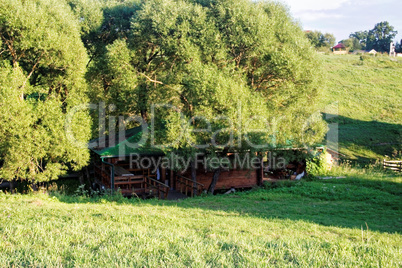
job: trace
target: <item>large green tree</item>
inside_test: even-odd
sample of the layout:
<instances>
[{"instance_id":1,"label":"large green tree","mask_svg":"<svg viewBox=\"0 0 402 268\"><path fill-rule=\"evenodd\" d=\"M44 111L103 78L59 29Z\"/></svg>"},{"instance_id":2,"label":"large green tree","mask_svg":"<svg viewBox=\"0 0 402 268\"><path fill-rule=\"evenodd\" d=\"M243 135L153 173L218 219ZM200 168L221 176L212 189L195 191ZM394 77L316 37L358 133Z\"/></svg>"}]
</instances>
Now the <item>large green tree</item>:
<instances>
[{"instance_id":1,"label":"large green tree","mask_svg":"<svg viewBox=\"0 0 402 268\"><path fill-rule=\"evenodd\" d=\"M395 47L396 52L398 53L402 53L402 40L399 41L401 42L396 42Z\"/></svg>"},{"instance_id":2,"label":"large green tree","mask_svg":"<svg viewBox=\"0 0 402 268\"><path fill-rule=\"evenodd\" d=\"M154 140L168 153L177 153L191 157L199 151L211 156L222 155L229 151L259 151L287 145L290 141L296 146L315 143L323 137L325 128L319 116L313 116L321 83L317 57L303 31L290 17L287 10L281 4L266 2L255 2L244 0L149 0L136 4L131 2L105 8L103 13L108 15L100 27L93 31L91 41L99 52L92 61L88 77L91 84L93 100L115 105L115 114L140 116L145 122L156 122L158 126ZM164 104L158 106L152 114L152 104ZM101 39L108 36L107 43ZM123 9L126 13L116 12Z\"/></svg>"},{"instance_id":3,"label":"large green tree","mask_svg":"<svg viewBox=\"0 0 402 268\"><path fill-rule=\"evenodd\" d=\"M333 34L327 33L323 33L319 31L306 31L306 36L310 41L314 48L318 50L328 50L333 46L334 46L336 39Z\"/></svg>"},{"instance_id":4,"label":"large green tree","mask_svg":"<svg viewBox=\"0 0 402 268\"><path fill-rule=\"evenodd\" d=\"M351 37L352 38L345 39L340 41L340 43L342 43L347 47L350 52L357 50L361 50L363 48L361 44L357 38Z\"/></svg>"},{"instance_id":5,"label":"large green tree","mask_svg":"<svg viewBox=\"0 0 402 268\"><path fill-rule=\"evenodd\" d=\"M374 49L379 52L389 52L390 44L395 37L397 33L394 29L394 27L390 25L388 21L384 21L376 24L372 30L366 31L358 31L350 34L350 38L357 48L356 40L361 44L362 49L369 50Z\"/></svg>"},{"instance_id":6,"label":"large green tree","mask_svg":"<svg viewBox=\"0 0 402 268\"><path fill-rule=\"evenodd\" d=\"M355 44L356 40L359 42L361 48L359 49L365 49L366 47L368 32L369 31L358 31L353 33L352 32L349 36L349 39L352 39L353 44ZM357 47L357 43L355 46Z\"/></svg>"},{"instance_id":7,"label":"large green tree","mask_svg":"<svg viewBox=\"0 0 402 268\"><path fill-rule=\"evenodd\" d=\"M40 181L55 179L69 169L78 169L87 164L89 153L83 144L89 139L91 123L90 118L84 107L88 100L86 94L85 67L88 61L87 55L81 39L79 22L72 13L70 8L64 1L46 0L25 1L21 0L2 0L0 6L0 178L7 179L24 179Z\"/></svg>"},{"instance_id":8,"label":"large green tree","mask_svg":"<svg viewBox=\"0 0 402 268\"><path fill-rule=\"evenodd\" d=\"M387 21L385 21L376 24L373 29L368 32L367 41L366 47L368 50L373 49L380 52L389 52L390 44L395 37L397 33L398 32L394 30L394 27L390 25Z\"/></svg>"}]
</instances>

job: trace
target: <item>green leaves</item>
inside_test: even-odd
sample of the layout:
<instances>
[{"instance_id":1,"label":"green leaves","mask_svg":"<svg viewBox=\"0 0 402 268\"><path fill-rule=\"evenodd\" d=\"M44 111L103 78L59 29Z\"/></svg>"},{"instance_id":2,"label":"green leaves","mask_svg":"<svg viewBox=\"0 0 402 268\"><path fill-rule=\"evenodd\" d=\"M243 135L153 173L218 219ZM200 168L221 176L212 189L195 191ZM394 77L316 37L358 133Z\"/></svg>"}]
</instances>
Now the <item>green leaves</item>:
<instances>
[{"instance_id":1,"label":"green leaves","mask_svg":"<svg viewBox=\"0 0 402 268\"><path fill-rule=\"evenodd\" d=\"M282 147L290 139L299 144L308 139L309 143L322 139L324 131L303 131L303 126L315 109L315 99L319 93L320 77L317 58L302 30L290 17L286 9L276 3L225 0L213 1L153 0L136 5L124 38L116 38L111 45L104 44L105 52L95 59L90 69L91 84L95 90L97 98L117 106L116 114L129 115L141 115L146 121L150 120L150 106L156 103L176 107L158 114L153 118L166 127L166 131L159 129L160 141L172 141L184 137L175 148L184 148L201 143L213 152L215 144L225 144L232 147L236 144L244 150L255 145L271 147L272 135L280 135L276 139ZM227 143L228 138L236 134L241 138L235 142ZM315 130L324 126L317 119ZM118 25L103 24L102 28L108 27L113 28ZM207 127L208 131L198 131ZM220 140L213 143L212 138Z\"/></svg>"},{"instance_id":2,"label":"green leaves","mask_svg":"<svg viewBox=\"0 0 402 268\"><path fill-rule=\"evenodd\" d=\"M370 49L374 49L377 51L384 52L388 52L390 44L397 33L398 32L393 29L395 28L388 23L390 22L385 21L376 24L373 29L368 32L367 39L367 43L366 48L370 50Z\"/></svg>"},{"instance_id":3,"label":"green leaves","mask_svg":"<svg viewBox=\"0 0 402 268\"><path fill-rule=\"evenodd\" d=\"M85 49L80 39L78 21L74 19L69 7L62 1L50 1L46 0L30 1L7 1L0 2L0 36L2 41L0 59L3 63L0 67L2 75L0 81L0 120L1 124L0 137L0 159L3 163L0 170L0 177L10 180L14 178L41 181L55 179L69 168L77 169L85 165L89 157L88 149L80 147L67 138L65 130L66 115L72 112L76 105L85 105L88 100L86 96L85 66L88 60ZM84 143L89 139L90 119L87 112L82 110L74 114L74 119L70 121L68 127L77 139Z\"/></svg>"},{"instance_id":4,"label":"green leaves","mask_svg":"<svg viewBox=\"0 0 402 268\"><path fill-rule=\"evenodd\" d=\"M327 33L324 34L318 31L310 31L306 32L306 34L307 39L308 38L315 49L323 51L328 51L331 47L335 45L336 38L335 38L333 34Z\"/></svg>"},{"instance_id":5,"label":"green leaves","mask_svg":"<svg viewBox=\"0 0 402 268\"><path fill-rule=\"evenodd\" d=\"M366 31L358 31L354 33L351 33L349 37L352 38L360 43L362 49L369 50L374 49L379 52L389 52L390 44L395 37L398 32L394 30L394 27L390 25L388 21L384 21L376 24L372 30Z\"/></svg>"}]
</instances>

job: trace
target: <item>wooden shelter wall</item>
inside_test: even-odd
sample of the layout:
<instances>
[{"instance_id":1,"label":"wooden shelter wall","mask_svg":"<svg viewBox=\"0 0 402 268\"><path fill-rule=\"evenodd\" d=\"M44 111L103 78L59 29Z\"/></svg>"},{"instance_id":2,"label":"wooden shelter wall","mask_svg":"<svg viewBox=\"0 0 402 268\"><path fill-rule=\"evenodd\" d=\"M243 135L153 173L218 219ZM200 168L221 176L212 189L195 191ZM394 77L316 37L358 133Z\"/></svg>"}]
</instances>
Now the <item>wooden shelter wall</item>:
<instances>
[{"instance_id":1,"label":"wooden shelter wall","mask_svg":"<svg viewBox=\"0 0 402 268\"><path fill-rule=\"evenodd\" d=\"M235 188L246 188L253 187L258 185L257 174L257 170L231 170L229 171L222 171L220 175L215 189L217 190ZM197 170L197 182L204 184L204 188L207 189L211 183L213 175L213 172L206 172L201 170ZM184 172L183 176L191 178L190 172Z\"/></svg>"}]
</instances>

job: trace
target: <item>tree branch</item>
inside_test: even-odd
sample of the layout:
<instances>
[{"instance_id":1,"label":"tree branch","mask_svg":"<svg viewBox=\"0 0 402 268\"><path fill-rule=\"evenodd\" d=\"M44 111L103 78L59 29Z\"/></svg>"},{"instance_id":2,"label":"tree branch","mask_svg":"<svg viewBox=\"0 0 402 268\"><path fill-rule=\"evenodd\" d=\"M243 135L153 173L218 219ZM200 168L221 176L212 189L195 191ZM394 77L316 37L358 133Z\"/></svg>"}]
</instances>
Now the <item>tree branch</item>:
<instances>
[{"instance_id":1,"label":"tree branch","mask_svg":"<svg viewBox=\"0 0 402 268\"><path fill-rule=\"evenodd\" d=\"M160 85L165 85L163 82L155 80L151 78L143 73L140 72L139 74L145 77L146 79L147 77L147 80L153 83L162 84Z\"/></svg>"},{"instance_id":2,"label":"tree branch","mask_svg":"<svg viewBox=\"0 0 402 268\"><path fill-rule=\"evenodd\" d=\"M24 89L24 86L25 88L27 82L34 72L38 64L44 53L44 51L42 51L42 53L38 58L36 62L32 68L31 72L28 75L23 84L20 88L20 89ZM20 96L20 99L23 100L24 95L23 91Z\"/></svg>"}]
</instances>

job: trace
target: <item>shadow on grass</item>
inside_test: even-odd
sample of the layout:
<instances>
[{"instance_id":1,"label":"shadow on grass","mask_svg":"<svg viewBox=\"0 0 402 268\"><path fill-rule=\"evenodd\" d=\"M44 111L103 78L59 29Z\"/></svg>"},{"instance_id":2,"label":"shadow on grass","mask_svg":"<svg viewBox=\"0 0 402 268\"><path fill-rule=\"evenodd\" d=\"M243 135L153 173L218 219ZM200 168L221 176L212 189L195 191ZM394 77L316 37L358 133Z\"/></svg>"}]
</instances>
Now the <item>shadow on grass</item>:
<instances>
[{"instance_id":1,"label":"shadow on grass","mask_svg":"<svg viewBox=\"0 0 402 268\"><path fill-rule=\"evenodd\" d=\"M362 121L338 115L328 114L323 113L323 116L329 124L338 124L339 142L339 146L351 152L358 162L363 163L373 162L373 158L370 158L367 154L383 155L394 156L402 153L402 125L375 121Z\"/></svg>"},{"instance_id":2,"label":"shadow on grass","mask_svg":"<svg viewBox=\"0 0 402 268\"><path fill-rule=\"evenodd\" d=\"M234 194L198 197L175 201L157 200L140 200L135 198L129 199L116 195L91 198L85 197L74 197L61 195L57 197L61 202L72 203L103 203L114 202L118 204L123 204L147 206L172 206L187 209L201 209L205 211L205 217L216 215L222 215L221 211L242 216L258 217L266 219L286 219L294 221L301 220L327 226L354 228L366 228L366 223L370 230L392 233L396 232L402 233L401 217L402 197L402 184L391 180L399 178L394 175L385 175L385 180L369 180L358 178L352 178L335 180L303 181L296 182L292 181L285 181L281 183L269 185L246 192L238 192Z\"/></svg>"},{"instance_id":3,"label":"shadow on grass","mask_svg":"<svg viewBox=\"0 0 402 268\"><path fill-rule=\"evenodd\" d=\"M273 186L269 189L258 189L248 192L226 196L190 199L182 202L170 203L164 203L164 205L172 205L187 208L199 208L207 210L217 210L270 219L276 218L280 219L301 220L316 223L320 225L353 228L360 228L368 225L371 230L393 233L402 233L401 219L402 195L402 186L398 183L379 181L371 181L368 185L365 180L354 179L353 184L349 184L347 180L343 181L339 180L312 182L288 182L277 187Z\"/></svg>"},{"instance_id":4,"label":"shadow on grass","mask_svg":"<svg viewBox=\"0 0 402 268\"><path fill-rule=\"evenodd\" d=\"M108 203L112 202L116 204L139 204L142 202L149 202L149 200L144 200L140 198L135 196L128 198L123 196L118 192L109 192L101 194L96 193L92 194L84 195L69 195L61 194L57 192L50 192L49 195L57 198L60 202L72 204L77 204L75 203L84 204L97 204Z\"/></svg>"}]
</instances>

